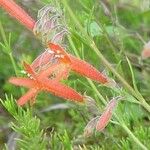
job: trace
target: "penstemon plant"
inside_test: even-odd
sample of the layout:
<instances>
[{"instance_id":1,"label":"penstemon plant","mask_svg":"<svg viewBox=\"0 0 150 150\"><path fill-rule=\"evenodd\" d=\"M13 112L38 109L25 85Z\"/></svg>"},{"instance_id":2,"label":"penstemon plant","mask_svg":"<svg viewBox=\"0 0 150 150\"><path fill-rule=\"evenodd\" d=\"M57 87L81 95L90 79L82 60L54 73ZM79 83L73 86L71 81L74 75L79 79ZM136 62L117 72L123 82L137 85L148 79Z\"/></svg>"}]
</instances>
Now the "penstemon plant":
<instances>
[{"instance_id":1,"label":"penstemon plant","mask_svg":"<svg viewBox=\"0 0 150 150\"><path fill-rule=\"evenodd\" d=\"M64 33L64 28L60 24L58 20L60 16L56 9L53 7L48 6L39 11L38 17L42 17L35 23L34 24L35 21L28 15L18 6L12 1L13 2L2 1L2 6L12 15L23 24L28 28L32 29L35 34L39 36L39 33L41 37L43 40L43 36L49 37L49 31L45 30L49 27L50 33L50 35L53 31L58 32L52 39L45 40L47 46L48 45L49 46L44 53L39 56L35 60L32 65L33 69L37 69L37 66L41 71L43 64L45 70L48 70L46 74L47 74L48 77L52 73L51 68L54 68L59 67L59 65L63 64L64 68L64 72L59 71L57 76L56 74L54 70L54 76L55 76L53 80L55 86L58 84L54 82L56 77L56 80L58 75L59 76L58 80L60 80L61 76L66 76L67 76L67 72L71 69L77 72L82 75L86 76L90 78L100 82L104 84L109 84L110 80L101 73L85 61L82 61L78 59L73 56L68 54L64 51L62 47L57 44L55 39L59 39L60 40L62 36L60 36L63 31ZM32 92L33 93L37 93L34 89L31 93L27 93L27 97L32 98L33 96ZM9 81L12 83L18 84L19 80L13 78L14 79ZM14 10L18 10L16 12L20 11L23 13L15 14ZM58 28L63 29L59 32L54 30ZM70 92L66 90L66 95L67 97L67 92L69 96ZM34 87L38 89L41 87L43 88L44 86L36 87L38 86ZM56 43L49 43L49 40L53 40L51 41ZM27 72L33 77L33 73L32 73ZM49 16L49 10L50 12L51 16ZM25 18L25 21L21 21ZM43 76L43 74L41 78L45 77ZM24 82L25 83L26 82L22 80L22 82ZM60 63L57 66L56 64ZM59 84L58 86L55 88L59 87ZM46 65L47 67L44 66ZM47 68L49 67L50 69Z\"/></svg>"},{"instance_id":2,"label":"penstemon plant","mask_svg":"<svg viewBox=\"0 0 150 150\"><path fill-rule=\"evenodd\" d=\"M92 107L96 108L98 116L92 118L89 122L85 128L84 133L84 137L91 135L94 129L97 131L103 131L106 126L113 116L113 120L111 122L122 127L128 134L141 148L146 150L147 148L130 130L127 126L119 111L113 111L117 104L117 100L113 99L107 104L107 102L93 82L90 80L93 80L111 89L118 95L122 95L124 100L126 98L125 93L122 89L115 81L106 75L100 72L94 67L85 61L78 58L66 52L66 49L63 44L64 42L64 36L67 35L70 43L73 47L76 54L80 57L71 38L62 14L61 10L57 9L57 8L50 5L43 7L38 13L38 17L37 22L33 19L20 7L12 0L8 1L2 0L0 2L1 7L6 10L9 14L15 18L26 27L33 32L34 35L39 38L45 47L45 51L41 54L31 64L24 63L24 67L26 72L29 76L27 78L19 77L10 77L9 82L18 86L26 86L30 90L18 100L17 103L20 106L25 105L29 100L31 105L34 104L36 96L40 91L46 91L51 93L59 97L77 102L82 102L86 107L88 102L91 109ZM69 13L71 18L85 38L86 44L93 49L102 61L105 66L117 77L125 88L135 97L132 102L139 104L145 108L150 113L150 107L137 89L133 89L115 69L111 65L98 49L92 38L87 34L65 0L62 1L66 9ZM86 77L90 85L94 91L98 96L106 107L100 116L99 109L96 103L94 105L94 100L89 100L93 99L85 95L84 96L76 91L72 88L62 83L63 80L67 80L69 76L71 70L85 77ZM132 68L129 60L127 59L129 65L132 73ZM134 74L132 74L133 78L134 81Z\"/></svg>"}]
</instances>

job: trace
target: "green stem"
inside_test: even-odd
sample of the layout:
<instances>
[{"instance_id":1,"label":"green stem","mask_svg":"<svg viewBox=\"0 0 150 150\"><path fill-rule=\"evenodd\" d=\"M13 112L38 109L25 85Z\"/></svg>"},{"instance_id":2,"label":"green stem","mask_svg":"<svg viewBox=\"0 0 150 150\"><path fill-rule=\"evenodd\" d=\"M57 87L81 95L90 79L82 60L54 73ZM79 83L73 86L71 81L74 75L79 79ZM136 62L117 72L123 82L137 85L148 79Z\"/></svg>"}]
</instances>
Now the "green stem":
<instances>
[{"instance_id":1,"label":"green stem","mask_svg":"<svg viewBox=\"0 0 150 150\"><path fill-rule=\"evenodd\" d=\"M71 17L74 22L78 28L85 36L89 45L95 52L101 60L104 65L120 80L123 86L127 89L128 89L129 92L139 100L141 105L149 112L150 112L150 107L146 102L142 95L138 92L138 93L130 86L124 78L122 78L122 77L111 65L107 60L102 54L95 44L93 40L89 37L83 28L74 14L68 5L66 1L67 0L63 0L63 3L66 8L67 9L69 13L68 13Z\"/></svg>"},{"instance_id":2,"label":"green stem","mask_svg":"<svg viewBox=\"0 0 150 150\"><path fill-rule=\"evenodd\" d=\"M18 72L16 64L12 54L12 50L10 44L10 37L12 36L9 36L9 40L7 40L6 33L5 35L4 29L0 21L0 32L2 36L2 38L4 42L3 46L5 46L2 48L6 49L4 51L9 57L11 62L14 69L15 75L18 76ZM24 93L23 89L20 89L21 93L23 94Z\"/></svg>"},{"instance_id":3,"label":"green stem","mask_svg":"<svg viewBox=\"0 0 150 150\"><path fill-rule=\"evenodd\" d=\"M144 150L148 150L139 140L131 131L126 125L123 120L123 119L118 117L117 114L114 114L114 116L117 120L121 126L128 134L134 141L136 143ZM104 98L97 89L96 87L90 79L88 79L89 82L94 90L97 94L98 96L102 101L102 102L106 104L106 100Z\"/></svg>"},{"instance_id":4,"label":"green stem","mask_svg":"<svg viewBox=\"0 0 150 150\"><path fill-rule=\"evenodd\" d=\"M70 36L68 36L68 39L71 46L75 54L79 59L80 57L80 55L79 55L77 50Z\"/></svg>"},{"instance_id":5,"label":"green stem","mask_svg":"<svg viewBox=\"0 0 150 150\"><path fill-rule=\"evenodd\" d=\"M19 76L18 73L17 67L15 61L13 57L12 52L8 53L9 56L13 67L14 69L15 75L18 76ZM21 94L25 93L24 92L24 91L21 87L20 90Z\"/></svg>"},{"instance_id":6,"label":"green stem","mask_svg":"<svg viewBox=\"0 0 150 150\"><path fill-rule=\"evenodd\" d=\"M107 103L106 101L100 93L94 84L91 80L87 78L88 81L91 86L97 95L100 99L105 106Z\"/></svg>"},{"instance_id":7,"label":"green stem","mask_svg":"<svg viewBox=\"0 0 150 150\"><path fill-rule=\"evenodd\" d=\"M148 150L148 148L143 145L139 140L137 137L136 139L136 137L131 131L125 124L122 124L122 126L124 129L128 134L134 141L136 143L140 146L142 150Z\"/></svg>"},{"instance_id":8,"label":"green stem","mask_svg":"<svg viewBox=\"0 0 150 150\"><path fill-rule=\"evenodd\" d=\"M11 52L10 54L9 52L9 56L14 69L16 76L18 76L18 73L16 65L14 59Z\"/></svg>"},{"instance_id":9,"label":"green stem","mask_svg":"<svg viewBox=\"0 0 150 150\"><path fill-rule=\"evenodd\" d=\"M102 61L105 66L110 70L111 70L112 74L113 72L114 74L122 83L126 89L128 89L129 92L139 100L141 105L149 112L150 112L150 107L146 102L142 95L138 92L135 91L126 81L120 74L116 71L106 59L100 52L95 45L95 43L91 46L97 53L97 54Z\"/></svg>"},{"instance_id":10,"label":"green stem","mask_svg":"<svg viewBox=\"0 0 150 150\"><path fill-rule=\"evenodd\" d=\"M105 37L112 50L113 56L117 61L119 61L118 58L119 57L116 57L115 53L116 55L116 51L115 48L111 40L110 39L108 34L105 28L101 23L100 26L103 31Z\"/></svg>"},{"instance_id":11,"label":"green stem","mask_svg":"<svg viewBox=\"0 0 150 150\"><path fill-rule=\"evenodd\" d=\"M114 116L119 123L119 125L123 127L123 128L134 141L135 142L144 150L148 150L147 149L138 139L138 138L135 137L135 136L125 124L122 118L118 118L120 117L118 116L117 115L115 112ZM88 83L89 83L94 91L105 106L107 103L105 99L98 90L94 83L93 84L93 80L92 82L91 80L87 78ZM77 57L81 57L80 56L71 38L71 37L68 36L69 41L72 48L74 52L77 56Z\"/></svg>"},{"instance_id":12,"label":"green stem","mask_svg":"<svg viewBox=\"0 0 150 150\"><path fill-rule=\"evenodd\" d=\"M146 145L143 145L140 141L131 131L126 125L123 120L123 119L118 117L117 114L114 114L114 116L117 120L121 126L133 140L134 142L138 144L141 148L141 149L145 150L149 150L144 146ZM106 104L106 100L104 98L97 89L96 87L90 79L88 79L89 82L92 87L97 94L100 99L101 99L104 104Z\"/></svg>"}]
</instances>

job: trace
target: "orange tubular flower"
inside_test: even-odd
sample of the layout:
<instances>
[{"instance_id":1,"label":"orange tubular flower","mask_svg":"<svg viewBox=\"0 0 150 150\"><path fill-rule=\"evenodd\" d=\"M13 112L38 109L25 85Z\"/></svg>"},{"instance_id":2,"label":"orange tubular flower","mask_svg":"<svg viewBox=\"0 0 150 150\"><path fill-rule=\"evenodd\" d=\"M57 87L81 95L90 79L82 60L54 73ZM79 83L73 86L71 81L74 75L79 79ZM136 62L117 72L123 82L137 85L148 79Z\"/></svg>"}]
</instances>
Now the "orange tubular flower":
<instances>
[{"instance_id":1,"label":"orange tubular flower","mask_svg":"<svg viewBox=\"0 0 150 150\"><path fill-rule=\"evenodd\" d=\"M28 79L30 78L14 77L10 78L9 81L9 82L18 86L24 86L27 88L29 88L29 91L19 99L17 103L21 106L25 104L29 99L32 105L35 101L35 98L37 94L41 91L47 91L59 97L61 97L65 99L73 100L79 102L83 102L83 96L82 96L74 90L72 88L68 87L65 85L60 83L56 80L46 78L45 76L52 73L53 71L53 69L49 68L45 71L46 70L39 72L41 73L37 74L32 70L31 66L25 63L24 64L25 70L30 74L32 78Z\"/></svg>"},{"instance_id":2,"label":"orange tubular flower","mask_svg":"<svg viewBox=\"0 0 150 150\"><path fill-rule=\"evenodd\" d=\"M63 37L63 36L66 31L64 27L62 26L61 25L62 31L60 30L57 34L57 30L60 26L59 24L55 24L56 20L51 17L50 19L46 20L45 25L47 30L47 27L51 26L53 27L51 28L56 30L57 35L52 35L52 39L50 39L53 43L48 43L48 45L46 51L36 58L34 62L30 66L24 63L26 71L31 75L32 79L24 78L15 78L17 77L10 78L9 82L13 83L13 84L21 86L24 86L31 89L26 93L26 94L19 99L18 104L20 105L24 105L28 100L32 99L34 99L30 101L33 103L36 96L38 92L42 91L42 90L50 92L60 97L73 100L80 102L84 101L83 100L83 96L82 96L74 90L73 89L68 87L63 84L59 83L60 80L65 79L68 77L70 70L72 70L82 75L104 84L109 82L107 78L105 76L92 66L86 62L75 57L69 54L67 54L63 48L57 44L53 44ZM15 18L25 26L29 29L33 31L35 29L36 32L36 24L38 25L27 13L12 0L0 0L0 6L6 10L9 14ZM42 19L37 29L41 28L42 22L43 24ZM44 9L44 11L45 14L47 18L47 14ZM49 30L48 28L48 33L46 34L49 34ZM53 21L52 23L49 21ZM39 31L43 31L43 28L42 30ZM43 19L45 19L44 16Z\"/></svg>"},{"instance_id":3,"label":"orange tubular flower","mask_svg":"<svg viewBox=\"0 0 150 150\"><path fill-rule=\"evenodd\" d=\"M49 49L48 47L45 52L38 57L32 64L32 66L35 70L41 66L48 64L52 58L57 58L57 59L59 62L60 63L66 64L67 68L69 66L72 71L74 71L79 74L86 77L104 84L109 82L107 78L100 72L98 70L88 63L84 61L77 58L70 54L67 54L63 48L56 44L50 43L48 45Z\"/></svg>"},{"instance_id":4,"label":"orange tubular flower","mask_svg":"<svg viewBox=\"0 0 150 150\"><path fill-rule=\"evenodd\" d=\"M35 22L25 11L12 0L0 0L0 6L8 12L11 16L15 18L25 26L29 29L32 30L34 26Z\"/></svg>"},{"instance_id":5,"label":"orange tubular flower","mask_svg":"<svg viewBox=\"0 0 150 150\"><path fill-rule=\"evenodd\" d=\"M76 72L83 76L87 77L91 79L99 82L103 84L107 83L109 82L107 78L100 72L98 70L88 63L75 57L71 55L69 55L71 60L71 69Z\"/></svg>"},{"instance_id":6,"label":"orange tubular flower","mask_svg":"<svg viewBox=\"0 0 150 150\"><path fill-rule=\"evenodd\" d=\"M63 48L56 44L50 43L48 45L51 51L52 51L57 55L60 57L60 61L64 63L70 64L70 68L74 71L83 76L85 76L92 79L93 80L103 83L103 84L108 82L107 78L95 68L93 66L86 62L77 58L70 54L67 54Z\"/></svg>"}]
</instances>

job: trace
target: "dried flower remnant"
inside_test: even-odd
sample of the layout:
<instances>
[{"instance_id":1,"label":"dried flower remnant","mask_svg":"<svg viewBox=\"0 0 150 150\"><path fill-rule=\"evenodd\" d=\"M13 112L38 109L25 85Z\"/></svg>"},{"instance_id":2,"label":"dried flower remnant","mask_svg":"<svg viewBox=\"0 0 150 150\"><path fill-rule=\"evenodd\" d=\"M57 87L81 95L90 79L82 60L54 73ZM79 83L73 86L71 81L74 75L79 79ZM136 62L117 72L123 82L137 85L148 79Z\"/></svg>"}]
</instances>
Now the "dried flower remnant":
<instances>
[{"instance_id":1,"label":"dried flower remnant","mask_svg":"<svg viewBox=\"0 0 150 150\"><path fill-rule=\"evenodd\" d=\"M142 58L142 59L146 59L150 57L150 40L149 42L145 44L141 54Z\"/></svg>"},{"instance_id":2,"label":"dried flower remnant","mask_svg":"<svg viewBox=\"0 0 150 150\"><path fill-rule=\"evenodd\" d=\"M97 117L96 117L89 121L85 128L84 127L84 131L83 135L84 137L88 137L92 135L98 121L99 117L98 115Z\"/></svg>"},{"instance_id":3,"label":"dried flower remnant","mask_svg":"<svg viewBox=\"0 0 150 150\"><path fill-rule=\"evenodd\" d=\"M30 102L32 105L35 101L36 95L41 91L46 91L51 93L55 95L63 98L66 99L72 100L78 102L83 102L83 96L82 96L74 90L72 88L65 86L67 85L62 84L55 80L51 80L45 77L45 73L45 70L40 72L41 73L37 74L32 70L31 66L25 63L24 64L25 70L30 74L32 78L13 77L9 79L9 82L16 85L20 86L24 86L27 88L29 88L29 91L19 99L17 103L21 106L25 104L26 102L30 100ZM50 67L48 71L47 69L46 72L52 72L51 68ZM46 74L50 74L48 73L46 73Z\"/></svg>"},{"instance_id":4,"label":"dried flower remnant","mask_svg":"<svg viewBox=\"0 0 150 150\"><path fill-rule=\"evenodd\" d=\"M38 13L37 20L38 20L35 24L33 29L33 33L42 40L42 41L46 46L49 41L51 41L53 43L58 44L62 44L64 35L68 33L68 32L63 20L64 20L64 17L62 11L50 5L48 5L39 10Z\"/></svg>"},{"instance_id":5,"label":"dried flower remnant","mask_svg":"<svg viewBox=\"0 0 150 150\"><path fill-rule=\"evenodd\" d=\"M16 18L16 19L30 30L32 30L34 26L35 22L25 11L12 0L0 0L0 6L8 12L12 17Z\"/></svg>"},{"instance_id":6,"label":"dried flower remnant","mask_svg":"<svg viewBox=\"0 0 150 150\"><path fill-rule=\"evenodd\" d=\"M40 37L43 42L43 43L47 44L48 40L49 41L61 44L62 39L65 34L68 33L67 29L63 21L64 19L61 11L52 6L49 5L42 8L38 13L38 20L37 22L29 15L17 4L12 0L0 0L0 6L6 11L13 17L16 19L26 27L30 30L32 30L35 35L39 37Z\"/></svg>"},{"instance_id":7,"label":"dried flower remnant","mask_svg":"<svg viewBox=\"0 0 150 150\"><path fill-rule=\"evenodd\" d=\"M107 105L104 112L103 112L98 121L96 125L96 129L97 131L101 131L107 126L109 122L112 117L113 113L113 110L116 108L118 100L122 99L123 98L119 96L114 98L107 104Z\"/></svg>"},{"instance_id":8,"label":"dried flower remnant","mask_svg":"<svg viewBox=\"0 0 150 150\"><path fill-rule=\"evenodd\" d=\"M99 115L100 114L99 109L94 99L93 100L90 96L86 96L85 94L84 98L85 100L85 104L90 114L95 115Z\"/></svg>"}]
</instances>

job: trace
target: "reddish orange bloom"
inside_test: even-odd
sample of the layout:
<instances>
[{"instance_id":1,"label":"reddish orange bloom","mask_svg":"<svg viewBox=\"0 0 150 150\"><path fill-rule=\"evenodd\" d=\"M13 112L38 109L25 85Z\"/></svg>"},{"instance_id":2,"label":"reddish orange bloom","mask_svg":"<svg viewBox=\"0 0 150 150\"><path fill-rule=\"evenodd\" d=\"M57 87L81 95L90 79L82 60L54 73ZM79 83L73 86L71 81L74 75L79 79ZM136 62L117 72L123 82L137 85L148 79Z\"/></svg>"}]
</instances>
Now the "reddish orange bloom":
<instances>
[{"instance_id":1,"label":"reddish orange bloom","mask_svg":"<svg viewBox=\"0 0 150 150\"><path fill-rule=\"evenodd\" d=\"M20 86L22 85L28 88L30 88L29 92L19 99L18 104L21 105L25 104L30 98L34 99L38 92L42 90L48 91L60 97L61 97L78 101L83 101L83 97L75 91L72 89L58 82L63 79L65 79L68 77L70 70L72 70L82 75L104 84L109 82L109 81L105 76L92 66L86 62L79 59L69 54L67 54L63 48L57 44L52 43L48 43L48 47L45 52L35 59L35 61L31 64L31 68L29 65L25 65L26 71L30 74L33 79L19 78L12 78L9 80L10 82ZM8 0L0 0L0 4L10 15L14 17L20 22L28 28L28 29L33 30L34 27L36 23L27 13L12 0L6 1ZM59 35L52 37L52 41L56 42L57 37L59 39L64 35L65 29L63 29L62 32L59 32ZM55 25L55 18L54 21L52 18L47 21L49 21L53 20L54 26L55 28L59 27L59 25ZM64 33L62 34L60 36L60 33Z\"/></svg>"},{"instance_id":2,"label":"reddish orange bloom","mask_svg":"<svg viewBox=\"0 0 150 150\"><path fill-rule=\"evenodd\" d=\"M32 30L34 26L35 22L25 11L12 0L0 0L0 6L4 8L11 16L15 18L25 26L29 29Z\"/></svg>"},{"instance_id":3,"label":"reddish orange bloom","mask_svg":"<svg viewBox=\"0 0 150 150\"><path fill-rule=\"evenodd\" d=\"M74 90L72 88L68 87L65 85L60 83L56 80L46 78L46 76L52 73L53 71L53 69L49 68L45 71L42 71L38 74L35 73L32 68L28 64L24 63L25 70L31 75L31 78L13 77L9 79L9 82L16 85L20 86L24 86L27 88L29 88L29 91L23 96L19 99L17 103L21 106L25 104L29 99L32 105L35 101L35 98L37 94L41 91L47 91L57 96L61 97L65 99L73 100L79 102L83 102L83 96L82 96Z\"/></svg>"},{"instance_id":4,"label":"reddish orange bloom","mask_svg":"<svg viewBox=\"0 0 150 150\"><path fill-rule=\"evenodd\" d=\"M93 66L86 62L82 60L77 58L70 54L69 57L70 55L71 63L71 69L76 72L83 76L87 77L91 79L101 83L104 84L109 82L109 81L106 76L105 76L95 68Z\"/></svg>"},{"instance_id":5,"label":"reddish orange bloom","mask_svg":"<svg viewBox=\"0 0 150 150\"><path fill-rule=\"evenodd\" d=\"M56 48L53 52L51 49L47 48L46 51L36 58L31 65L31 66L36 72L40 72L41 70L45 70L44 76L48 77L50 75L48 71L46 71L46 69L51 68L53 71L53 76L55 77L51 77L55 80L59 81L63 79L67 79L68 75L69 75L70 67L70 59L68 55L65 51L60 50L56 50ZM52 45L53 46L50 42L49 45Z\"/></svg>"},{"instance_id":6,"label":"reddish orange bloom","mask_svg":"<svg viewBox=\"0 0 150 150\"><path fill-rule=\"evenodd\" d=\"M40 67L50 63L53 60L57 61L57 63L65 64L67 67L69 66L71 70L76 72L77 73L81 75L89 78L96 81L100 82L104 84L109 82L107 78L95 68L93 66L86 62L75 57L70 54L67 54L63 48L56 44L50 43L49 42L48 47L45 52L38 57L32 64L32 66L35 70Z\"/></svg>"}]
</instances>

